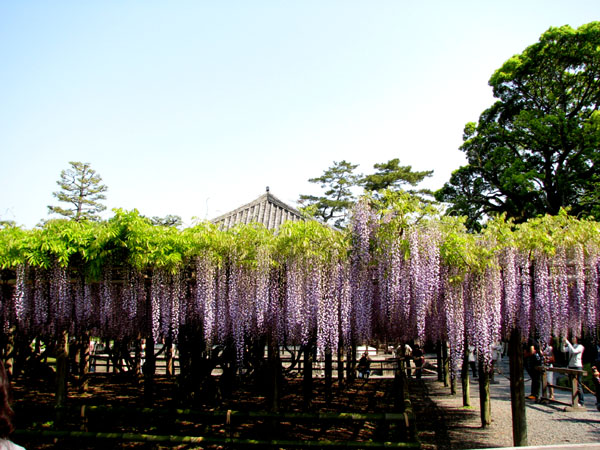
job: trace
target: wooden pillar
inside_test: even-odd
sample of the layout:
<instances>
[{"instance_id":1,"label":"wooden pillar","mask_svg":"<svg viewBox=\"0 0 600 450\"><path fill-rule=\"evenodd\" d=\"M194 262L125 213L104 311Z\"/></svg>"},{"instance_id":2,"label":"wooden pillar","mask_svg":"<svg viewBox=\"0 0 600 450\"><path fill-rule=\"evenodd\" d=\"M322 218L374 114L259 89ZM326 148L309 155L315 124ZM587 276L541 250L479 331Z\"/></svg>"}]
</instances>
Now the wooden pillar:
<instances>
[{"instance_id":1,"label":"wooden pillar","mask_svg":"<svg viewBox=\"0 0 600 450\"><path fill-rule=\"evenodd\" d=\"M525 391L523 369L524 371L523 360L523 353L521 332L516 327L511 333L509 343L510 382L511 392L511 401L513 432L513 446L527 446L528 444L525 402Z\"/></svg>"}]
</instances>

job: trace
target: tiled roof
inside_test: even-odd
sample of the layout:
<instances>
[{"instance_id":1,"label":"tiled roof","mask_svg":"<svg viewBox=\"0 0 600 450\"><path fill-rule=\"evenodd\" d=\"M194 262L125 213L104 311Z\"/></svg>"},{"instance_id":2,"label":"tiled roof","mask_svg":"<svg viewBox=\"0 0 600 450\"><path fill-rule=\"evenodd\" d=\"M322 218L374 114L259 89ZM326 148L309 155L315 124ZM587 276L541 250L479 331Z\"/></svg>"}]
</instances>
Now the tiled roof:
<instances>
[{"instance_id":1,"label":"tiled roof","mask_svg":"<svg viewBox=\"0 0 600 450\"><path fill-rule=\"evenodd\" d=\"M292 221L305 220L299 211L286 204L270 193L267 188L267 192L253 201L234 210L211 220L212 223L218 225L219 229L226 230L231 228L238 224L261 223L268 229L276 229L286 221Z\"/></svg>"}]
</instances>

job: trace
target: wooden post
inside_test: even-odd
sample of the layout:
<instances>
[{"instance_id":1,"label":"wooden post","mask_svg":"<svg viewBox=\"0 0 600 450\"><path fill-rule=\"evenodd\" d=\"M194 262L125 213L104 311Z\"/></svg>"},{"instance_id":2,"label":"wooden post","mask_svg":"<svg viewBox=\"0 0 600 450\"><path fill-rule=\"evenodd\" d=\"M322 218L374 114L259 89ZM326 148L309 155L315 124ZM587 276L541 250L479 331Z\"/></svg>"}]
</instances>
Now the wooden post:
<instances>
[{"instance_id":1,"label":"wooden post","mask_svg":"<svg viewBox=\"0 0 600 450\"><path fill-rule=\"evenodd\" d=\"M511 392L511 401L513 432L513 446L528 446L526 414L525 405L525 396L523 356L522 339L520 329L514 328L511 333L509 343L510 382Z\"/></svg>"},{"instance_id":2,"label":"wooden post","mask_svg":"<svg viewBox=\"0 0 600 450\"><path fill-rule=\"evenodd\" d=\"M490 378L489 371L484 368L483 360L479 360L479 387L480 405L480 409L482 428L485 428L491 424L491 411L490 388Z\"/></svg>"}]
</instances>

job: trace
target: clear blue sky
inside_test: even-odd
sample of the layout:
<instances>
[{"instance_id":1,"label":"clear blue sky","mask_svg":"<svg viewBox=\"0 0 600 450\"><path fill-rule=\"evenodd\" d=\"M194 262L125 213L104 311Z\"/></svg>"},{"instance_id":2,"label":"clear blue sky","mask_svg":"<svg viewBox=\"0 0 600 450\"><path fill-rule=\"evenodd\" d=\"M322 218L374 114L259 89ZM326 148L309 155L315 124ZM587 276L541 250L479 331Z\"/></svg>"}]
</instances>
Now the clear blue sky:
<instances>
[{"instance_id":1,"label":"clear blue sky","mask_svg":"<svg viewBox=\"0 0 600 450\"><path fill-rule=\"evenodd\" d=\"M188 226L193 216L211 219L261 195L267 185L278 198L295 206L300 194L321 192L307 179L318 176L335 161L346 160L358 164L360 173L373 173L373 164L395 158L417 170L436 171L424 187L439 188L464 161L459 149L463 128L493 102L488 78L505 60L537 41L548 27L568 24L574 27L600 19L599 0L409 1L141 1L7 1L0 2L0 218L31 228L47 216L47 205L58 204L52 196L61 171L72 161L90 162L108 187L106 207L136 209L146 216L180 215Z\"/></svg>"}]
</instances>

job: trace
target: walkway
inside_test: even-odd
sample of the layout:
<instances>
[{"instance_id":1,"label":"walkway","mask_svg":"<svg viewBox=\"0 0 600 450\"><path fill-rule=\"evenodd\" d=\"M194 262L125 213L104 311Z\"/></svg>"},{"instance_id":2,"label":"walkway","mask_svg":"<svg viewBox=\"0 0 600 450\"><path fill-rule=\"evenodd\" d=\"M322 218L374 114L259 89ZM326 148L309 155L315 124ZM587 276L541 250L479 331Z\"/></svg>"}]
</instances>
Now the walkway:
<instances>
[{"instance_id":1,"label":"walkway","mask_svg":"<svg viewBox=\"0 0 600 450\"><path fill-rule=\"evenodd\" d=\"M425 448L434 449L466 449L512 447L512 421L508 359L506 356L500 364L501 375L496 374L497 384L490 385L491 397L492 424L486 429L481 429L478 384L476 379L471 378L471 409L462 408L462 392L460 380L457 384L457 392L455 396L450 395L450 389L435 379L427 378L420 389L416 385L412 392L423 396L423 404L415 407L422 409L418 414L425 417L427 421L445 421L448 429L444 432L435 431L435 426L420 426L423 430L421 437ZM538 404L527 399L526 413L527 417L528 445L533 446L559 445L562 449L566 445L588 443L600 444L600 415L595 406L595 397L587 392L585 396L585 409L568 412L564 412L564 406L552 404ZM555 397L560 400L568 401L569 392L555 391ZM530 394L530 381L526 375L525 395Z\"/></svg>"}]
</instances>

